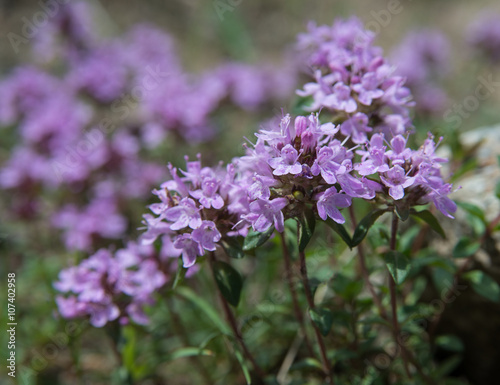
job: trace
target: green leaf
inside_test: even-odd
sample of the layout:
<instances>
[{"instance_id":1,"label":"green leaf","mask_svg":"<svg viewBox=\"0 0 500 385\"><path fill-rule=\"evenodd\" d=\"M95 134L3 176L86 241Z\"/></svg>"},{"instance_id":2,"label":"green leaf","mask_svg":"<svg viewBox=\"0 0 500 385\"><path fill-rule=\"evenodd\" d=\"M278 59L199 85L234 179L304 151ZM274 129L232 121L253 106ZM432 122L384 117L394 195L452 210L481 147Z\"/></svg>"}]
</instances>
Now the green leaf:
<instances>
[{"instance_id":1,"label":"green leaf","mask_svg":"<svg viewBox=\"0 0 500 385\"><path fill-rule=\"evenodd\" d=\"M383 255L384 260L390 273L394 279L396 284L400 284L404 282L410 271L411 265L409 261L405 255L397 251L389 251Z\"/></svg>"},{"instance_id":2,"label":"green leaf","mask_svg":"<svg viewBox=\"0 0 500 385\"><path fill-rule=\"evenodd\" d=\"M299 223L299 250L300 252L304 251L313 235L315 228L315 216L313 211L309 208L305 208L300 215L298 219Z\"/></svg>"},{"instance_id":3,"label":"green leaf","mask_svg":"<svg viewBox=\"0 0 500 385\"><path fill-rule=\"evenodd\" d=\"M250 230L248 234L245 238L243 245L243 250L248 251L256 248L262 245L270 238L274 231L274 226L272 226L264 232L260 233L261 232L255 232L254 230Z\"/></svg>"},{"instance_id":4,"label":"green leaf","mask_svg":"<svg viewBox=\"0 0 500 385\"><path fill-rule=\"evenodd\" d=\"M498 182L495 189L495 195L499 200L500 198L500 182Z\"/></svg>"},{"instance_id":5,"label":"green leaf","mask_svg":"<svg viewBox=\"0 0 500 385\"><path fill-rule=\"evenodd\" d=\"M178 261L178 266L177 271L172 288L172 289L176 289L178 285L182 282L185 276L188 269L183 266L183 262L181 258L179 258Z\"/></svg>"},{"instance_id":6,"label":"green leaf","mask_svg":"<svg viewBox=\"0 0 500 385\"><path fill-rule=\"evenodd\" d=\"M408 203L407 205L406 201L401 201L403 202L397 202L395 206L395 208L396 214L401 221L406 221L409 217L410 213L410 209Z\"/></svg>"},{"instance_id":7,"label":"green leaf","mask_svg":"<svg viewBox=\"0 0 500 385\"><path fill-rule=\"evenodd\" d=\"M500 302L500 287L498 283L489 276L482 271L478 270L474 270L464 274L464 278L470 281L473 289L476 293L494 302Z\"/></svg>"},{"instance_id":8,"label":"green leaf","mask_svg":"<svg viewBox=\"0 0 500 385\"><path fill-rule=\"evenodd\" d=\"M420 232L420 227L417 223L402 233L399 240L399 248L402 252L407 253L411 252L412 248L413 248L413 244L416 238Z\"/></svg>"},{"instance_id":9,"label":"green leaf","mask_svg":"<svg viewBox=\"0 0 500 385\"><path fill-rule=\"evenodd\" d=\"M461 352L464 350L464 346L462 341L461 340L461 339L456 336L452 335L442 335L438 337L437 337L435 341L435 344L440 347L446 350L454 352Z\"/></svg>"},{"instance_id":10,"label":"green leaf","mask_svg":"<svg viewBox=\"0 0 500 385\"><path fill-rule=\"evenodd\" d=\"M222 333L226 335L232 335L231 331L229 327L220 317L218 312L214 310L213 305L208 302L198 295L193 291L189 288L185 287L178 287L175 293L188 300L198 307L205 315L209 320L213 322Z\"/></svg>"},{"instance_id":11,"label":"green leaf","mask_svg":"<svg viewBox=\"0 0 500 385\"><path fill-rule=\"evenodd\" d=\"M353 247L354 247L360 244L367 234L370 228L382 214L383 214L388 210L382 209L376 209L367 214L359 223L355 230L353 235L352 242Z\"/></svg>"},{"instance_id":12,"label":"green leaf","mask_svg":"<svg viewBox=\"0 0 500 385\"><path fill-rule=\"evenodd\" d=\"M239 302L242 288L242 279L239 273L230 265L225 262L221 261L216 261L213 266L215 279L220 291L224 297L232 306L237 307Z\"/></svg>"},{"instance_id":13,"label":"green leaf","mask_svg":"<svg viewBox=\"0 0 500 385\"><path fill-rule=\"evenodd\" d=\"M443 238L446 238L445 232L439 223L436 217L428 210L424 210L419 212L412 210L411 215L420 219L427 223L431 228Z\"/></svg>"},{"instance_id":14,"label":"green leaf","mask_svg":"<svg viewBox=\"0 0 500 385\"><path fill-rule=\"evenodd\" d=\"M312 320L317 326L322 335L326 337L330 331L333 323L333 317L332 313L329 309L323 308L317 309L309 309L309 313Z\"/></svg>"},{"instance_id":15,"label":"green leaf","mask_svg":"<svg viewBox=\"0 0 500 385\"><path fill-rule=\"evenodd\" d=\"M309 357L295 363L290 367L290 371L304 371L304 369L315 369L320 371L324 370L322 365L317 359L311 358Z\"/></svg>"},{"instance_id":16,"label":"green leaf","mask_svg":"<svg viewBox=\"0 0 500 385\"><path fill-rule=\"evenodd\" d=\"M458 206L468 213L480 219L484 222L486 222L485 214L483 210L478 206L470 203L462 202L456 202Z\"/></svg>"},{"instance_id":17,"label":"green leaf","mask_svg":"<svg viewBox=\"0 0 500 385\"><path fill-rule=\"evenodd\" d=\"M431 273L434 285L440 294L444 291L449 291L453 284L455 278L454 273L449 268L437 267L432 269Z\"/></svg>"},{"instance_id":18,"label":"green leaf","mask_svg":"<svg viewBox=\"0 0 500 385\"><path fill-rule=\"evenodd\" d=\"M175 350L170 356L170 360L175 360L181 358L189 357L194 356L214 356L213 352L207 349L201 349L197 347L186 347Z\"/></svg>"},{"instance_id":19,"label":"green leaf","mask_svg":"<svg viewBox=\"0 0 500 385\"><path fill-rule=\"evenodd\" d=\"M227 238L222 239L221 244L227 255L231 257L231 258L240 259L244 257L245 255L244 251L241 244L236 237L227 237Z\"/></svg>"},{"instance_id":20,"label":"green leaf","mask_svg":"<svg viewBox=\"0 0 500 385\"><path fill-rule=\"evenodd\" d=\"M462 237L457 243L454 248L452 254L454 258L465 258L469 257L473 255L478 251L480 247L480 243L478 241L474 241L466 237Z\"/></svg>"},{"instance_id":21,"label":"green leaf","mask_svg":"<svg viewBox=\"0 0 500 385\"><path fill-rule=\"evenodd\" d=\"M121 352L123 361L123 365L127 368L128 372L133 373L135 368L136 341L137 341L136 334L134 327L130 325L122 327L122 344Z\"/></svg>"},{"instance_id":22,"label":"green leaf","mask_svg":"<svg viewBox=\"0 0 500 385\"><path fill-rule=\"evenodd\" d=\"M337 233L351 250L353 246L351 237L344 226L334 221L330 218L328 218L326 222L327 225Z\"/></svg>"},{"instance_id":23,"label":"green leaf","mask_svg":"<svg viewBox=\"0 0 500 385\"><path fill-rule=\"evenodd\" d=\"M243 372L246 382L247 385L251 385L252 381L251 380L250 371L240 351L235 347L235 348L234 352L237 359Z\"/></svg>"}]
</instances>

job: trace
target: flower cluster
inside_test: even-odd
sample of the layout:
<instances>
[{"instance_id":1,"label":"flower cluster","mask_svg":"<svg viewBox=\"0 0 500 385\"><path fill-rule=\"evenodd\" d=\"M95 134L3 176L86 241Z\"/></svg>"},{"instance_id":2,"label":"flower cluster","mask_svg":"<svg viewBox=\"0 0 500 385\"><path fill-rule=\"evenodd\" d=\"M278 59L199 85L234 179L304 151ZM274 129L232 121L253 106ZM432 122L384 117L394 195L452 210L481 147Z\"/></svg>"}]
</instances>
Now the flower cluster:
<instances>
[{"instance_id":1,"label":"flower cluster","mask_svg":"<svg viewBox=\"0 0 500 385\"><path fill-rule=\"evenodd\" d=\"M312 102L306 110L314 112L324 108L333 115L333 119L347 122L341 128L343 135L350 135L355 143L362 143L367 140L367 132L384 132L387 137L404 133L411 125L409 117L408 107L412 105L410 91L404 86L405 78L393 74L395 68L389 65L383 57L381 49L373 45L374 33L364 29L360 19L354 18L345 21L339 19L331 27L325 26L318 27L311 23L308 27L309 33L299 35L298 48L308 56L308 65L312 68L314 81L304 85L303 90L298 90L297 94L302 97L312 97Z\"/></svg>"},{"instance_id":2,"label":"flower cluster","mask_svg":"<svg viewBox=\"0 0 500 385\"><path fill-rule=\"evenodd\" d=\"M439 211L448 217L453 218L451 214L456 211L456 204L448 197L453 185L444 182L440 171L442 163L448 160L437 156L435 151L440 141L436 144L433 137L429 134L423 145L417 150L413 150L407 147L407 139L401 135L396 135L387 143L382 134L374 134L364 148L357 151L363 158L354 166L361 176L369 176L378 175L380 180L382 194L389 197L394 201L401 201L396 203L408 208L414 206L433 202Z\"/></svg>"},{"instance_id":3,"label":"flower cluster","mask_svg":"<svg viewBox=\"0 0 500 385\"><path fill-rule=\"evenodd\" d=\"M149 320L144 311L144 307L154 304L154 294L168 283L170 272L169 261L163 253L158 254L152 246L140 245L130 242L125 249L120 249L113 254L109 249L101 249L78 265L62 270L59 275L59 280L53 284L58 291L66 294L66 296L59 295L56 300L61 315L66 318L72 318L90 316L90 321L93 326L100 327L111 321L118 320L122 323L126 323L130 320L139 324L147 324Z\"/></svg>"},{"instance_id":4,"label":"flower cluster","mask_svg":"<svg viewBox=\"0 0 500 385\"><path fill-rule=\"evenodd\" d=\"M470 25L467 38L469 43L493 63L498 63L500 59L500 15L487 12L482 14Z\"/></svg>"},{"instance_id":5,"label":"flower cluster","mask_svg":"<svg viewBox=\"0 0 500 385\"><path fill-rule=\"evenodd\" d=\"M253 230L263 232L273 225L281 233L284 229L284 219L298 216L306 204L314 202L321 218L325 220L328 216L339 223L343 223L344 219L338 209L350 206L352 197L364 197L368 199L375 197L375 184L367 179L353 176L353 159L354 153L335 137L340 128L330 123L320 124L317 115L312 114L310 117L298 116L293 123L289 115L284 116L278 124L271 124L270 128L259 131L257 143L247 151L247 155L239 159L236 164L243 174L253 181L248 190L250 212L241 217L252 224ZM339 185L339 191L334 185Z\"/></svg>"},{"instance_id":6,"label":"flower cluster","mask_svg":"<svg viewBox=\"0 0 500 385\"><path fill-rule=\"evenodd\" d=\"M440 173L440 164L446 161L435 154L436 145L430 136L419 150L407 149L407 139L402 135L396 135L387 143L383 134L373 134L367 143L349 147L341 132L341 128L330 123L320 124L317 114L307 117L298 115L293 124L290 115L285 116L280 123L258 133L258 140L254 147L248 150L248 154L236 162L239 169L254 181L248 189L250 212L241 217L251 223L255 231L263 232L273 225L278 231L283 232L285 219L297 217L311 203L321 219L325 220L329 217L338 223L346 222L339 210L351 205L353 198L372 199L376 197L390 205L403 203L408 207L433 202L443 214L450 217L457 207L447 196L451 191L451 185L444 182Z\"/></svg>"},{"instance_id":7,"label":"flower cluster","mask_svg":"<svg viewBox=\"0 0 500 385\"><path fill-rule=\"evenodd\" d=\"M292 218L301 220L305 213L312 213L324 221L330 220L342 224L345 220L341 210L350 206L355 198L375 201L389 210L407 208L432 202L445 215L451 217L457 206L448 198L452 185L444 182L441 173L441 165L445 160L436 155L437 145L431 135L417 151L407 146L411 124L408 114L411 96L404 84L404 78L393 74L394 69L386 63L379 48L373 47L373 35L363 29L358 19L337 22L331 27L310 27L309 34L299 36L300 47L309 55L309 64L315 68L316 83L307 83L299 95L312 96L313 102L309 109L315 111L308 116L283 115L277 122L273 120L256 133L256 143L246 147L246 153L225 166L203 167L200 156L193 162L186 157L186 170L179 170L169 164L171 178L154 191L159 201L149 206L151 213L144 215L145 232L140 236L147 255L144 259L136 247L125 259L118 252L114 258L107 250L102 250L79 266L63 272L57 288L62 291L71 291L78 295L58 300L63 316L69 317L92 313L101 308L94 323L100 325L127 313L137 323L144 318L134 313L142 304L122 281L148 268L152 261L157 264L148 271L152 279L148 290L141 288L137 297L150 299L150 293L163 285L167 275L158 259L150 255L152 244L160 237L162 258L181 258L185 269L194 266L199 258L221 247L228 251L232 245L241 245L235 237L247 235L251 226L255 232L264 232L273 228L283 233L285 220ZM158 99L153 92L144 99L154 118L152 123L177 125L179 120L193 128L200 127L204 114L211 109L211 99L197 94L196 99L183 99L185 88L182 76L174 76L167 87L161 89ZM253 109L260 101L258 76L241 65L229 64L222 71L226 77L204 77L204 87L219 98L228 88L239 105ZM77 231L80 236L79 242L84 243L96 233L95 227L99 219L88 222L81 220L77 211L71 207L66 214L60 216L59 222L81 223L86 228ZM114 183L101 181L98 190L102 199L108 199ZM125 307L114 300L124 293L135 298ZM89 290L87 283L98 278L98 295ZM137 269L131 274L127 260L133 256ZM127 148L134 154L132 142L122 139ZM107 88L98 93L104 98L111 90ZM103 267L93 267L98 260L103 260ZM93 302L87 303L88 289ZM86 86L87 93L95 88Z\"/></svg>"},{"instance_id":8,"label":"flower cluster","mask_svg":"<svg viewBox=\"0 0 500 385\"><path fill-rule=\"evenodd\" d=\"M445 91L437 85L449 71L450 65L450 45L447 39L441 31L428 29L410 32L392 52L391 56L391 60L397 67L396 74L406 78L406 85L411 89L415 102L415 109L419 112L426 114L430 114L442 112L446 106L448 99Z\"/></svg>"},{"instance_id":9,"label":"flower cluster","mask_svg":"<svg viewBox=\"0 0 500 385\"><path fill-rule=\"evenodd\" d=\"M224 103L252 111L271 100L280 99L294 89L295 70L280 71L274 66L262 67L230 62L197 74L187 72L182 66L172 38L161 30L148 25L137 25L120 37L108 38L100 37L94 32L98 30L93 24L92 9L87 2L77 1L66 5L38 31L34 43L35 63L17 68L0 83L0 125L11 131L20 140L0 169L0 188L16 192L13 200L14 216L32 217L41 213L41 195L47 194L57 212L50 222L57 228L65 229L66 246L71 249L95 250L93 238L121 238L130 227L127 218L118 215L135 199L146 199L152 188L165 178L165 169L146 151L176 140L189 145L211 138L215 133L214 116ZM103 216L94 207L104 207L104 199L110 206L101 212L111 214L111 219L120 216L120 226L101 224Z\"/></svg>"},{"instance_id":10,"label":"flower cluster","mask_svg":"<svg viewBox=\"0 0 500 385\"><path fill-rule=\"evenodd\" d=\"M186 160L187 164L186 171L182 171L182 177L178 175L177 169L170 166L172 179L161 185L161 189L155 191L161 202L151 205L150 209L154 215L148 214L144 215L144 221L147 226L147 231L141 236L144 243L151 244L159 235L163 235L163 243L167 242L173 247L169 248L173 254L181 255L184 267L191 267L196 261L197 257L204 255L206 251L216 251L216 245L222 238L246 234L246 228L239 225L241 213L248 211L248 204L245 180L237 178L234 165L230 164L224 169L221 164L218 168L201 167L201 159L194 161Z\"/></svg>"}]
</instances>

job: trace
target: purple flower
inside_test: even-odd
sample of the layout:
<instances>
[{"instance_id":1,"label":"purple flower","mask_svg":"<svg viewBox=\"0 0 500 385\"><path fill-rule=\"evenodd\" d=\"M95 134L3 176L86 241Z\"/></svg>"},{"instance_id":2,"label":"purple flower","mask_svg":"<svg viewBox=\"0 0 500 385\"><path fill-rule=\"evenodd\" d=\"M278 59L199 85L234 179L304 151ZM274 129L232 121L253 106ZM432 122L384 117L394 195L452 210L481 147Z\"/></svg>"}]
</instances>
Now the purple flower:
<instances>
[{"instance_id":1,"label":"purple flower","mask_svg":"<svg viewBox=\"0 0 500 385\"><path fill-rule=\"evenodd\" d=\"M93 304L89 306L90 319L90 323L95 327L103 327L107 322L112 321L118 318L120 314L120 310L115 304L111 303L105 303L101 304Z\"/></svg>"},{"instance_id":2,"label":"purple flower","mask_svg":"<svg viewBox=\"0 0 500 385\"><path fill-rule=\"evenodd\" d=\"M84 316L86 313L86 304L79 302L76 296L70 296L66 298L58 294L55 299L57 305L60 313L64 318L70 318L68 319Z\"/></svg>"},{"instance_id":3,"label":"purple flower","mask_svg":"<svg viewBox=\"0 0 500 385\"><path fill-rule=\"evenodd\" d=\"M118 238L122 236L126 228L127 223L124 217L117 213L116 203L111 199L96 199L89 204L85 209L79 209L73 205L66 206L53 216L52 223L54 227L64 229L65 233L64 238L67 247L72 250L92 250L93 236L97 235L104 238Z\"/></svg>"},{"instance_id":4,"label":"purple flower","mask_svg":"<svg viewBox=\"0 0 500 385\"><path fill-rule=\"evenodd\" d=\"M273 158L268 161L269 165L274 169L273 174L278 176L282 175L291 174L295 175L300 173L302 170L302 165L298 161L299 154L296 149L292 145L288 144L282 148L282 149L279 157Z\"/></svg>"},{"instance_id":5,"label":"purple flower","mask_svg":"<svg viewBox=\"0 0 500 385\"><path fill-rule=\"evenodd\" d=\"M258 175L253 176L253 182L248 190L248 196L252 199L262 198L263 199L269 199L271 194L270 187L274 186L278 183L274 178Z\"/></svg>"},{"instance_id":6,"label":"purple flower","mask_svg":"<svg viewBox=\"0 0 500 385\"><path fill-rule=\"evenodd\" d=\"M170 208L165 211L165 218L170 221L175 222L169 226L171 230L179 230L189 226L190 228L194 229L200 226L202 221L199 213L199 209L196 207L195 203L192 199L188 198L183 198L178 205Z\"/></svg>"},{"instance_id":7,"label":"purple flower","mask_svg":"<svg viewBox=\"0 0 500 385\"><path fill-rule=\"evenodd\" d=\"M431 80L435 80L436 75L443 75L450 69L450 45L447 39L440 30L423 30L411 31L394 50L391 55L392 61L397 67L396 71L398 75L405 77L409 85L413 87L425 84Z\"/></svg>"},{"instance_id":8,"label":"purple flower","mask_svg":"<svg viewBox=\"0 0 500 385\"><path fill-rule=\"evenodd\" d=\"M145 325L149 324L149 319L145 313L142 306L140 304L136 303L130 303L126 308L126 312L133 322L140 325Z\"/></svg>"},{"instance_id":9,"label":"purple flower","mask_svg":"<svg viewBox=\"0 0 500 385\"><path fill-rule=\"evenodd\" d=\"M468 33L468 40L473 47L474 47L486 57L493 62L498 62L500 59L500 28L499 24L500 16L497 14L493 14L490 12L484 12L470 25Z\"/></svg>"},{"instance_id":10,"label":"purple flower","mask_svg":"<svg viewBox=\"0 0 500 385\"><path fill-rule=\"evenodd\" d=\"M415 181L415 177L408 177L402 167L398 165L396 165L390 169L382 175L380 177L385 186L389 187L389 194L393 199L398 200L402 199L404 196L404 188L410 187Z\"/></svg>"},{"instance_id":11,"label":"purple flower","mask_svg":"<svg viewBox=\"0 0 500 385\"><path fill-rule=\"evenodd\" d=\"M276 198L272 200L268 200L260 198L250 204L250 213L242 216L245 219L251 222L254 230L258 232L263 232L269 229L274 224L275 228L280 232L284 232L284 216L281 210L287 206L288 202L287 198Z\"/></svg>"},{"instance_id":12,"label":"purple flower","mask_svg":"<svg viewBox=\"0 0 500 385\"><path fill-rule=\"evenodd\" d=\"M203 221L200 227L196 229L192 232L192 239L197 242L203 249L211 251L215 251L216 247L215 243L221 239L221 235L216 226L214 222L210 221Z\"/></svg>"},{"instance_id":13,"label":"purple flower","mask_svg":"<svg viewBox=\"0 0 500 385\"><path fill-rule=\"evenodd\" d=\"M351 117L341 124L340 129L342 134L346 136L351 136L354 143L361 144L367 142L367 133L372 131L372 128L368 126L368 118L365 114L361 113L356 113Z\"/></svg>"},{"instance_id":14,"label":"purple flower","mask_svg":"<svg viewBox=\"0 0 500 385\"><path fill-rule=\"evenodd\" d=\"M372 100L382 97L384 93L384 91L378 88L380 84L379 80L376 74L372 72L364 74L361 80L361 83L355 84L351 88L358 93L358 100L363 104L368 106L372 104Z\"/></svg>"},{"instance_id":15,"label":"purple flower","mask_svg":"<svg viewBox=\"0 0 500 385\"><path fill-rule=\"evenodd\" d=\"M344 208L350 206L352 202L351 197L344 194L338 193L335 187L331 187L321 194L318 199L317 204L318 214L322 220L326 220L328 216L336 222L341 224L345 222L345 220L341 213L340 214L339 208Z\"/></svg>"},{"instance_id":16,"label":"purple flower","mask_svg":"<svg viewBox=\"0 0 500 385\"><path fill-rule=\"evenodd\" d=\"M192 266L195 264L197 256L203 255L203 249L199 243L192 238L191 234L185 233L176 238L174 242L174 246L178 249L182 249L182 254L183 266L187 268Z\"/></svg>"},{"instance_id":17,"label":"purple flower","mask_svg":"<svg viewBox=\"0 0 500 385\"><path fill-rule=\"evenodd\" d=\"M352 98L351 93L350 87L346 85L341 82L339 82L333 86L333 93L329 95L325 98L323 103L326 107L337 110L342 111L349 113L356 111L357 107L356 101Z\"/></svg>"},{"instance_id":18,"label":"purple flower","mask_svg":"<svg viewBox=\"0 0 500 385\"><path fill-rule=\"evenodd\" d=\"M71 294L66 298L59 295L56 299L60 314L66 318L90 316L90 321L94 327L101 327L123 315L123 308L132 309L138 312L142 311L141 306L146 303L153 304L151 294L165 285L167 278L161 269L154 247L140 245L130 242L125 249L119 249L114 256L108 249L101 249L78 265L64 270L59 274L59 281L54 283L55 289ZM142 322L141 318L127 312L135 322ZM131 308L126 304L135 304ZM120 321L126 321L125 317Z\"/></svg>"},{"instance_id":19,"label":"purple flower","mask_svg":"<svg viewBox=\"0 0 500 385\"><path fill-rule=\"evenodd\" d=\"M361 162L356 164L355 168L360 175L364 176L373 174L377 172L385 172L389 170L389 165L385 162L387 161L386 154L386 148L383 143L383 135L379 134L375 134L371 137L367 152L365 152Z\"/></svg>"},{"instance_id":20,"label":"purple flower","mask_svg":"<svg viewBox=\"0 0 500 385\"><path fill-rule=\"evenodd\" d=\"M202 180L201 186L201 190L190 191L190 195L199 200L200 203L206 208L210 208L221 209L224 205L224 201L221 196L217 193L220 183L216 178L211 177L207 177Z\"/></svg>"},{"instance_id":21,"label":"purple flower","mask_svg":"<svg viewBox=\"0 0 500 385\"><path fill-rule=\"evenodd\" d=\"M380 185L377 182L364 178L359 179L348 173L338 174L338 182L345 193L351 197L361 198L366 199L374 199L376 192L380 189Z\"/></svg>"},{"instance_id":22,"label":"purple flower","mask_svg":"<svg viewBox=\"0 0 500 385\"><path fill-rule=\"evenodd\" d=\"M433 202L438 210L444 215L450 218L455 218L451 214L456 212L457 208L456 203L446 196L451 192L452 184L444 184L438 188L434 188L428 195L427 198Z\"/></svg>"},{"instance_id":23,"label":"purple flower","mask_svg":"<svg viewBox=\"0 0 500 385\"><path fill-rule=\"evenodd\" d=\"M329 147L323 147L319 149L316 160L311 168L312 175L321 175L325 182L329 184L334 184L337 182L336 173L341 171L341 173L345 172L345 168L341 164L345 158L345 152L343 152L341 148L328 146Z\"/></svg>"},{"instance_id":24,"label":"purple flower","mask_svg":"<svg viewBox=\"0 0 500 385\"><path fill-rule=\"evenodd\" d=\"M386 152L386 156L391 160L393 165L404 164L412 155L412 149L406 148L406 139L401 135L397 135L391 139L391 150Z\"/></svg>"}]
</instances>

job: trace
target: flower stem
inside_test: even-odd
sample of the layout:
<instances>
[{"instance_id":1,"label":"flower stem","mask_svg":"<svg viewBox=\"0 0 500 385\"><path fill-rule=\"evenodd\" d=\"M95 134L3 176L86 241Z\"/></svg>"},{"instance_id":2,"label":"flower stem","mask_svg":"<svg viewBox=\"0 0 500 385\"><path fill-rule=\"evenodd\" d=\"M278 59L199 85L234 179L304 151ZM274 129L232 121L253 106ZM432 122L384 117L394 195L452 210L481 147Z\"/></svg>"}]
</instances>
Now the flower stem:
<instances>
[{"instance_id":1,"label":"flower stem","mask_svg":"<svg viewBox=\"0 0 500 385\"><path fill-rule=\"evenodd\" d=\"M359 260L360 272L369 290L378 309L380 314L383 318L387 318L387 314L385 309L383 306L382 301L378 295L374 287L369 279L369 273L367 268L365 255L364 252L363 244L358 244L357 249ZM352 204L349 209L353 231L357 228L357 223L354 210Z\"/></svg>"},{"instance_id":2,"label":"flower stem","mask_svg":"<svg viewBox=\"0 0 500 385\"><path fill-rule=\"evenodd\" d=\"M307 331L305 327L304 319L302 311L301 311L295 286L293 280L293 276L292 265L289 250L287 246L285 237L284 233L280 233L281 241L282 245L285 268L286 279L291 293L292 299L295 315L303 333L305 343L310 354L313 355L313 351L312 346L307 335Z\"/></svg>"},{"instance_id":3,"label":"flower stem","mask_svg":"<svg viewBox=\"0 0 500 385\"><path fill-rule=\"evenodd\" d=\"M411 378L411 374L409 370L408 357L408 352L399 339L400 331L399 325L397 317L397 301L396 284L392 275L388 272L389 287L391 304L391 308L394 338L397 347L401 349L401 354L404 364L405 371L408 377ZM390 248L391 252L396 250L396 240L399 220L395 212L394 214L393 212L391 229Z\"/></svg>"},{"instance_id":4,"label":"flower stem","mask_svg":"<svg viewBox=\"0 0 500 385\"><path fill-rule=\"evenodd\" d=\"M238 328L236 319L226 299L220 290L218 290L220 300L222 304L224 313L236 339L239 343L241 347L246 358L251 362L256 374L258 378L258 383L263 383L264 373L247 347L242 335ZM213 265L215 261L215 256L213 252L209 252L209 259L210 265L215 281L215 274L214 270Z\"/></svg>"},{"instance_id":5,"label":"flower stem","mask_svg":"<svg viewBox=\"0 0 500 385\"><path fill-rule=\"evenodd\" d=\"M317 325L312 320L312 323L320 350L323 367L323 369L327 377L326 376L325 382L333 384L333 380L331 377L331 372L332 372L328 358L326 352L326 350L322 336ZM309 282L307 273L307 269L305 257L305 253L302 251L299 252L300 266L300 270L302 278L304 289L309 307L311 310L315 308L313 297L309 286Z\"/></svg>"}]
</instances>

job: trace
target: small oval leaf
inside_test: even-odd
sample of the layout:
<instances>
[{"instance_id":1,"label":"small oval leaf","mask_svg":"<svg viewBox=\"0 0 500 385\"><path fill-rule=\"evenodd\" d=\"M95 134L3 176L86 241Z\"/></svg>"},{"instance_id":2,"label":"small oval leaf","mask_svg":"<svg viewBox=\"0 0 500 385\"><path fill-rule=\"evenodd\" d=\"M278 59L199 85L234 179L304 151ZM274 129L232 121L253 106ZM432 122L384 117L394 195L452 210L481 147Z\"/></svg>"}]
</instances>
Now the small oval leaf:
<instances>
[{"instance_id":1,"label":"small oval leaf","mask_svg":"<svg viewBox=\"0 0 500 385\"><path fill-rule=\"evenodd\" d=\"M367 214L359 223L355 230L353 235L352 242L353 247L359 245L364 238L367 234L369 230L380 216L388 210L382 209L376 209Z\"/></svg>"},{"instance_id":2,"label":"small oval leaf","mask_svg":"<svg viewBox=\"0 0 500 385\"><path fill-rule=\"evenodd\" d=\"M333 316L332 312L328 309L324 308L320 308L318 309L309 309L309 313L312 320L317 326L321 334L326 337L330 331L333 323Z\"/></svg>"},{"instance_id":3,"label":"small oval leaf","mask_svg":"<svg viewBox=\"0 0 500 385\"><path fill-rule=\"evenodd\" d=\"M482 271L478 270L474 270L464 274L464 278L470 281L473 289L476 293L494 302L500 302L500 287L498 283L489 276Z\"/></svg>"},{"instance_id":4,"label":"small oval leaf","mask_svg":"<svg viewBox=\"0 0 500 385\"><path fill-rule=\"evenodd\" d=\"M384 260L390 273L394 279L396 284L400 284L404 282L410 271L411 266L407 257L403 254L399 252L395 251L389 251L383 255Z\"/></svg>"},{"instance_id":5,"label":"small oval leaf","mask_svg":"<svg viewBox=\"0 0 500 385\"><path fill-rule=\"evenodd\" d=\"M313 211L309 208L305 208L301 214L298 219L299 223L299 252L304 251L313 235L315 228L315 216Z\"/></svg>"},{"instance_id":6,"label":"small oval leaf","mask_svg":"<svg viewBox=\"0 0 500 385\"><path fill-rule=\"evenodd\" d=\"M439 234L442 238L446 238L445 232L439 223L436 217L428 210L424 210L419 212L416 211L412 211L412 215L422 220L428 224L432 230Z\"/></svg>"},{"instance_id":7,"label":"small oval leaf","mask_svg":"<svg viewBox=\"0 0 500 385\"><path fill-rule=\"evenodd\" d=\"M245 238L242 249L245 251L249 251L254 249L262 245L270 238L274 231L274 227L272 225L269 229L264 232L257 232L251 229Z\"/></svg>"},{"instance_id":8,"label":"small oval leaf","mask_svg":"<svg viewBox=\"0 0 500 385\"><path fill-rule=\"evenodd\" d=\"M436 338L435 343L438 346L446 350L454 352L462 352L464 349L464 345L460 338L456 336L452 335L441 335Z\"/></svg>"},{"instance_id":9,"label":"small oval leaf","mask_svg":"<svg viewBox=\"0 0 500 385\"><path fill-rule=\"evenodd\" d=\"M244 257L245 255L244 251L241 244L237 238L233 237L227 237L227 238L222 239L221 244L227 255L231 257L231 258L240 259Z\"/></svg>"},{"instance_id":10,"label":"small oval leaf","mask_svg":"<svg viewBox=\"0 0 500 385\"><path fill-rule=\"evenodd\" d=\"M352 239L351 237L344 226L334 221L330 218L328 218L326 222L327 225L333 230L337 233L350 249L352 249L353 245Z\"/></svg>"},{"instance_id":11,"label":"small oval leaf","mask_svg":"<svg viewBox=\"0 0 500 385\"><path fill-rule=\"evenodd\" d=\"M462 237L457 243L454 248L452 254L454 258L465 258L469 257L473 255L478 251L480 247L480 243L472 240L466 237Z\"/></svg>"},{"instance_id":12,"label":"small oval leaf","mask_svg":"<svg viewBox=\"0 0 500 385\"><path fill-rule=\"evenodd\" d=\"M232 266L227 263L220 261L216 261L213 266L215 279L220 290L225 299L229 302L232 306L237 307L238 305L242 288L242 280L241 276Z\"/></svg>"}]
</instances>

